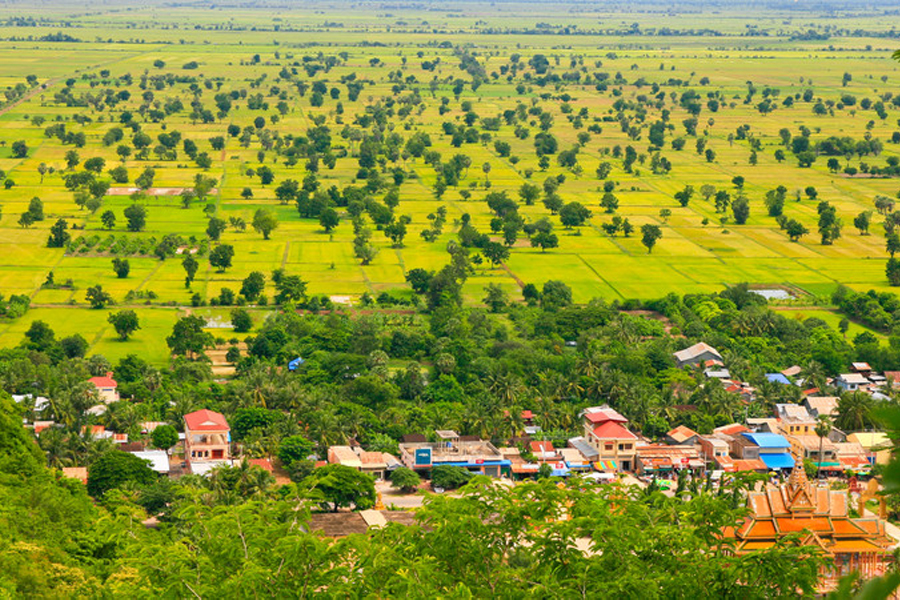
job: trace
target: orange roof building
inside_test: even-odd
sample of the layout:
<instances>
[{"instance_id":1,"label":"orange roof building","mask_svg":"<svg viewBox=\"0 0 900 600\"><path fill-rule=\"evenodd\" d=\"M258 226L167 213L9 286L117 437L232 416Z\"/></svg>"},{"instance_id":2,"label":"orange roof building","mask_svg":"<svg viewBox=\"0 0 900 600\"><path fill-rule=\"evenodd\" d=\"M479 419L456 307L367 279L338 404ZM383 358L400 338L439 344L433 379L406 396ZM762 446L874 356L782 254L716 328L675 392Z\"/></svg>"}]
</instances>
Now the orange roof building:
<instances>
[{"instance_id":1,"label":"orange roof building","mask_svg":"<svg viewBox=\"0 0 900 600\"><path fill-rule=\"evenodd\" d=\"M774 546L781 537L800 532L802 544L818 546L833 562L822 569L820 589L830 589L839 577L858 571L863 579L883 575L889 554L887 549L891 542L885 533L884 522L876 517L850 518L848 500L844 492L813 486L807 479L803 467L796 467L792 472L787 483L778 486L768 485L764 491L750 492L748 496L749 517L735 529L726 530L725 535L736 540L735 551L742 554Z\"/></svg>"}]
</instances>

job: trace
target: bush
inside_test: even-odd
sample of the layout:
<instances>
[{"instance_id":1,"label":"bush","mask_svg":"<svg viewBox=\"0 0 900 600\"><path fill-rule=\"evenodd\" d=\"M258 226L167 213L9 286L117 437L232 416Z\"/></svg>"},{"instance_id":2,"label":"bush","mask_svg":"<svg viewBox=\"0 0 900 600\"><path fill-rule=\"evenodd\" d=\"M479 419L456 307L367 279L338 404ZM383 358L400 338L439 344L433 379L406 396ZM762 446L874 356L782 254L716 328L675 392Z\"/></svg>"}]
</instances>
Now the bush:
<instances>
[{"instance_id":1,"label":"bush","mask_svg":"<svg viewBox=\"0 0 900 600\"><path fill-rule=\"evenodd\" d=\"M404 467L400 467L392 472L390 478L392 486L399 489L405 493L410 493L414 492L421 482L419 475L411 469Z\"/></svg>"}]
</instances>

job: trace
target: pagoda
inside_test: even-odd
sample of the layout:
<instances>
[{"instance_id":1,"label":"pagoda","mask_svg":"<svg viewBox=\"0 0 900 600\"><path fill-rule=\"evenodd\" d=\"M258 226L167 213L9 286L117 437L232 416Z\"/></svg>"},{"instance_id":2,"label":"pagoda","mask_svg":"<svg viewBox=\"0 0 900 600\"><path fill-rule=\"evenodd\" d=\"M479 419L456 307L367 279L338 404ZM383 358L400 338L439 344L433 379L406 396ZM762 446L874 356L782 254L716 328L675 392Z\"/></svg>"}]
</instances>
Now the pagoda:
<instances>
[{"instance_id":1,"label":"pagoda","mask_svg":"<svg viewBox=\"0 0 900 600\"><path fill-rule=\"evenodd\" d=\"M779 485L767 485L763 491L751 491L748 495L749 516L742 525L726 531L725 535L735 540L735 553L743 554L772 547L785 535L800 533L800 544L818 546L830 560L821 573L821 587L826 590L838 578L857 571L863 579L882 575L890 558L888 547L895 543L885 532L884 522L876 517L851 517L849 513L849 501L846 493L812 485L807 477L801 461L797 461L787 482Z\"/></svg>"}]
</instances>

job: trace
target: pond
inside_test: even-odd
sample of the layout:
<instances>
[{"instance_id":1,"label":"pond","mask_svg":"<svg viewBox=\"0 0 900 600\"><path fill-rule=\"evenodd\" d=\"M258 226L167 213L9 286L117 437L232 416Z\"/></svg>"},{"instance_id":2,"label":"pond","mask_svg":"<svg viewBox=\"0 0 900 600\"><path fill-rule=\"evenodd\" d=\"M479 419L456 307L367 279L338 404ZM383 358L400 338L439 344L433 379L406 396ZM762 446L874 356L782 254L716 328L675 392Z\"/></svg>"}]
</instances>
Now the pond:
<instances>
[{"instance_id":1,"label":"pond","mask_svg":"<svg viewBox=\"0 0 900 600\"><path fill-rule=\"evenodd\" d=\"M768 300L789 300L795 298L795 296L786 290L778 288L771 289L753 289L748 291L762 296Z\"/></svg>"}]
</instances>

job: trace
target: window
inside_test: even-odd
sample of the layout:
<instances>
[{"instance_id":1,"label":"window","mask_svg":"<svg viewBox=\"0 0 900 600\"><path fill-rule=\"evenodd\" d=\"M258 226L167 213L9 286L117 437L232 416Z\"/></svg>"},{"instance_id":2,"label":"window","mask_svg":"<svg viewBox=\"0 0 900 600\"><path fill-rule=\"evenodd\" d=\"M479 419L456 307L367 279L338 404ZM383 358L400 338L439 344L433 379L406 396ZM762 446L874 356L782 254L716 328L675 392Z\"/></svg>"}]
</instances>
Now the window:
<instances>
[{"instance_id":1,"label":"window","mask_svg":"<svg viewBox=\"0 0 900 600\"><path fill-rule=\"evenodd\" d=\"M612 451L614 448L614 444L610 443L606 443L603 448L607 451Z\"/></svg>"}]
</instances>

